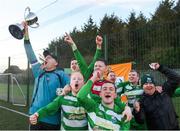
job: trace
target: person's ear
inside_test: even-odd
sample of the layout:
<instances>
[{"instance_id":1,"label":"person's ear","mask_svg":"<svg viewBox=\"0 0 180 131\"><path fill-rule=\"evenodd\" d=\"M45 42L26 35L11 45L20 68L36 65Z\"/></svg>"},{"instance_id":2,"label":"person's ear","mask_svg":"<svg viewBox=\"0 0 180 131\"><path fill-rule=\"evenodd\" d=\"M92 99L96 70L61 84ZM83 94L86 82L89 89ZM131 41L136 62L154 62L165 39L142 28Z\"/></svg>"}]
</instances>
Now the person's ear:
<instances>
[{"instance_id":1,"label":"person's ear","mask_svg":"<svg viewBox=\"0 0 180 131\"><path fill-rule=\"evenodd\" d=\"M55 66L58 66L58 62L57 63L56 61Z\"/></svg>"},{"instance_id":2,"label":"person's ear","mask_svg":"<svg viewBox=\"0 0 180 131\"><path fill-rule=\"evenodd\" d=\"M102 99L102 93L100 91L99 95Z\"/></svg>"},{"instance_id":3,"label":"person's ear","mask_svg":"<svg viewBox=\"0 0 180 131\"><path fill-rule=\"evenodd\" d=\"M115 93L115 97L113 98L117 98L117 93Z\"/></svg>"}]
</instances>

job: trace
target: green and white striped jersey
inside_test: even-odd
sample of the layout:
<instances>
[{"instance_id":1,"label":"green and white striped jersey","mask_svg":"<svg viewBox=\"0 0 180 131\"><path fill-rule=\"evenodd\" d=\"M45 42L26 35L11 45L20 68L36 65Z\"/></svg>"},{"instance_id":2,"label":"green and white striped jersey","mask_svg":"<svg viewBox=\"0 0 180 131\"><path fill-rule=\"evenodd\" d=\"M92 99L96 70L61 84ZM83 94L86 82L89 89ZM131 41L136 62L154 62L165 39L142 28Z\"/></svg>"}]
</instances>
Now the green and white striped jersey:
<instances>
[{"instance_id":1,"label":"green and white striped jersey","mask_svg":"<svg viewBox=\"0 0 180 131\"><path fill-rule=\"evenodd\" d=\"M130 126L130 124L131 123L127 122L125 124L124 119L122 116L122 113L125 107L125 103L124 106L124 108L119 108L119 107L115 105L113 109L110 109L104 106L100 103L95 100L91 98L89 94L91 90L92 84L93 84L91 80L90 80L86 83L87 84L82 87L77 96L79 101L86 110L88 115L88 124L89 130L128 130Z\"/></svg>"},{"instance_id":2,"label":"green and white striped jersey","mask_svg":"<svg viewBox=\"0 0 180 131\"><path fill-rule=\"evenodd\" d=\"M128 104L132 109L133 107L133 105L136 100L139 100L143 93L144 92L141 86L139 85L133 86L135 85L133 85L128 81L129 82L124 82L119 84L118 86L117 84L117 91L119 96L121 96L121 94L125 94L127 96L128 100Z\"/></svg>"},{"instance_id":3,"label":"green and white striped jersey","mask_svg":"<svg viewBox=\"0 0 180 131\"><path fill-rule=\"evenodd\" d=\"M87 118L85 110L80 104L77 99L77 97L72 95L72 93L67 94L69 95L64 96L60 96L55 99L54 100L54 101L39 110L38 109L39 118L40 118L51 115L57 112L58 111L62 110L62 130L86 130L88 129ZM59 119L61 119L60 117Z\"/></svg>"},{"instance_id":4,"label":"green and white striped jersey","mask_svg":"<svg viewBox=\"0 0 180 131\"><path fill-rule=\"evenodd\" d=\"M118 95L119 96L123 95L123 94L127 96L128 101L128 105L131 109L133 112L133 106L135 102L136 101L140 99L144 91L142 87L139 85L135 85L137 86L132 85L128 80L127 82L123 82L117 85L116 84ZM130 122L130 130L145 130L146 128L145 122L144 124L140 124L135 121L134 116Z\"/></svg>"}]
</instances>

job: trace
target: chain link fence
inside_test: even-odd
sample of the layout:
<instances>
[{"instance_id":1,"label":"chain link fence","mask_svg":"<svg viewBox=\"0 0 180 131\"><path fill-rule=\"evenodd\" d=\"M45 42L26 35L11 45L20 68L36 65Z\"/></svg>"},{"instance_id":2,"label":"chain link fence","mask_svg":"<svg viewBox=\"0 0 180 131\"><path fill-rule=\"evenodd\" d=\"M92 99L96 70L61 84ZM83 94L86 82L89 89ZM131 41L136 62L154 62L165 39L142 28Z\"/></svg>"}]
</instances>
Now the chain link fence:
<instances>
[{"instance_id":1,"label":"chain link fence","mask_svg":"<svg viewBox=\"0 0 180 131\"><path fill-rule=\"evenodd\" d=\"M163 24L150 24L138 29L132 30L122 30L118 33L115 34L103 35L104 40L103 45L103 52L102 56L107 60L108 64L113 64L129 62L133 62L133 68L139 70L142 74L147 73L151 73L155 77L158 84L162 84L165 79L162 75L156 72L152 72L148 67L149 63L154 62L158 62L162 64L166 65L174 69L180 74L180 22L168 22ZM1 58L0 57L1 61L6 61L8 65L0 65L6 69L0 77L0 99L2 99L10 102L19 103L26 101L25 104L29 105L31 98L33 89L33 85L34 81L31 70L28 65L25 53L20 55L11 57L10 59L6 58ZM75 41L78 48L84 57L88 64L90 63L95 53L96 48L95 39L86 36L81 40ZM61 68L70 68L70 62L73 57L73 53L71 47L64 43L60 43L54 50L59 58L60 57L59 61ZM6 73L13 73L8 75L3 75ZM13 89L12 86L12 78L13 80ZM24 96L20 93L23 92ZM20 89L18 86L19 83Z\"/></svg>"}]
</instances>

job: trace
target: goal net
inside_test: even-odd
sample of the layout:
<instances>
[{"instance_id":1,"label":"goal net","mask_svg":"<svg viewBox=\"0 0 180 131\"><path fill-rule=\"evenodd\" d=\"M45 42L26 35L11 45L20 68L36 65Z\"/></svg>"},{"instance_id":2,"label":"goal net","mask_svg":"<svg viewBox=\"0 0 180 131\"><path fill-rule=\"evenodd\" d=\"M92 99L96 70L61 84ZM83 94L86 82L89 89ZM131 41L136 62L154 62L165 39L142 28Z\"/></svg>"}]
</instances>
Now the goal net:
<instances>
[{"instance_id":1,"label":"goal net","mask_svg":"<svg viewBox=\"0 0 180 131\"><path fill-rule=\"evenodd\" d=\"M17 79L16 80L16 75L15 75L11 73L3 73L1 74L0 72L0 100L3 100L11 102L13 105L22 106L26 106L26 99L25 95L26 89L26 85L22 85L22 83L20 87L20 85Z\"/></svg>"}]
</instances>

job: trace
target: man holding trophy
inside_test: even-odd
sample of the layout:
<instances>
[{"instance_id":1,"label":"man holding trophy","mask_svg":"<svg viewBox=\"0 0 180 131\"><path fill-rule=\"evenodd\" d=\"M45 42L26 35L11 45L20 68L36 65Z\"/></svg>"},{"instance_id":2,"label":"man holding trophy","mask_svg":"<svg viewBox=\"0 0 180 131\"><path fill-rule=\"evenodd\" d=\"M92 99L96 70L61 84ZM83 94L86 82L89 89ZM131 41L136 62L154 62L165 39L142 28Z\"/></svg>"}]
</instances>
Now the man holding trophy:
<instances>
[{"instance_id":1,"label":"man holding trophy","mask_svg":"<svg viewBox=\"0 0 180 131\"><path fill-rule=\"evenodd\" d=\"M52 54L48 51L43 51L44 59L43 65L38 62L34 52L31 45L29 38L28 29L28 25L30 21L25 21L21 23L22 30L20 30L19 26L15 25L10 27L14 34L12 34L15 38L19 39L22 37L15 37L17 36L21 36L22 32L23 33L24 41L24 45L27 57L29 62L30 62L32 69L33 75L35 79L34 89L32 98L32 102L30 106L29 113L30 115L35 113L40 108L45 106L51 102L56 98L56 92L57 88L62 88L67 84L69 84L69 76L67 75L62 71L57 69L58 64L56 56ZM54 115L41 119L40 120L36 125L30 125L30 130L60 130L60 116L60 112L59 112ZM20 31L18 32L15 31Z\"/></svg>"},{"instance_id":2,"label":"man holding trophy","mask_svg":"<svg viewBox=\"0 0 180 131\"><path fill-rule=\"evenodd\" d=\"M36 13L30 12L30 8L28 7L26 7L24 14L24 20L26 21L27 25L31 27L31 28L35 28L39 27L39 23L37 23L38 19L38 17L34 14ZM23 39L24 33L24 27L22 23L21 24L17 23L15 24L11 24L9 27L9 31L13 37L20 40L21 39Z\"/></svg>"}]
</instances>

